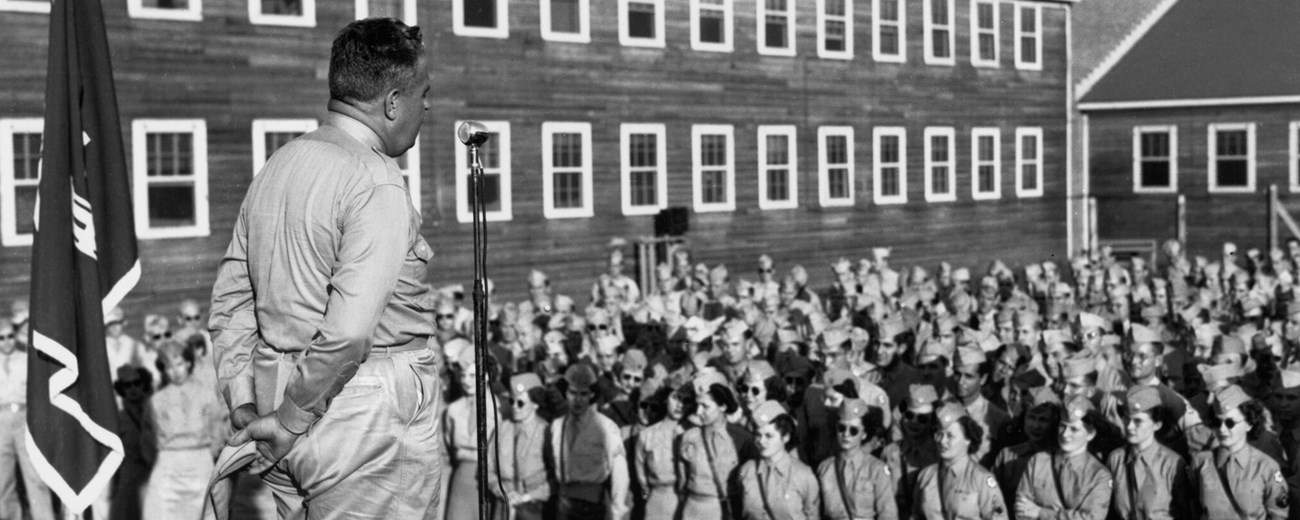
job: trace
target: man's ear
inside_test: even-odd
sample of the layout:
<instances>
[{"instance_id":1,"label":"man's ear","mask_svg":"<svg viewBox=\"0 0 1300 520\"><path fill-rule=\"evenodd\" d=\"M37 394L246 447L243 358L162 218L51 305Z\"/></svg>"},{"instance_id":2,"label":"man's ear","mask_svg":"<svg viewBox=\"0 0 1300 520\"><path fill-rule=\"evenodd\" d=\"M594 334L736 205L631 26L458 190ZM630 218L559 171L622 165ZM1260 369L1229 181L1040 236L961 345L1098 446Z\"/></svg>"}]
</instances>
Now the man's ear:
<instances>
[{"instance_id":1,"label":"man's ear","mask_svg":"<svg viewBox=\"0 0 1300 520\"><path fill-rule=\"evenodd\" d=\"M400 90L394 89L387 93L383 100L383 108L386 118L391 121L396 119L398 116L397 102L401 94Z\"/></svg>"}]
</instances>

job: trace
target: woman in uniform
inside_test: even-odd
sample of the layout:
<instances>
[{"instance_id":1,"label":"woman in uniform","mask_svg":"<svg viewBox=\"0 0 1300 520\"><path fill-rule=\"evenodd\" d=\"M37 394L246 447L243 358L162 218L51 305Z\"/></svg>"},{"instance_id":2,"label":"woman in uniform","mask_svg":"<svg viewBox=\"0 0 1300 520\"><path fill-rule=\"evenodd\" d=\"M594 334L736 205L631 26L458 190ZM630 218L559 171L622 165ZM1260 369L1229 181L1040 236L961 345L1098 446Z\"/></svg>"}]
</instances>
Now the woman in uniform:
<instances>
[{"instance_id":1,"label":"woman in uniform","mask_svg":"<svg viewBox=\"0 0 1300 520\"><path fill-rule=\"evenodd\" d=\"M965 408L958 403L948 402L936 414L935 438L938 445L940 461L924 468L918 476L913 499L914 517L929 520L1008 520L1009 516L1000 488L991 473L980 465L973 455L978 451L983 435L982 427L967 414Z\"/></svg>"},{"instance_id":2,"label":"woman in uniform","mask_svg":"<svg viewBox=\"0 0 1300 520\"><path fill-rule=\"evenodd\" d=\"M1165 520L1190 518L1185 500L1174 500L1173 491L1188 489L1186 462L1175 452L1156 441L1156 434L1169 423L1167 408L1162 405L1159 391L1155 387L1142 386L1129 389L1122 415L1125 422L1125 439L1129 446L1113 450L1107 457L1107 465L1112 474L1114 482L1110 517L1123 520Z\"/></svg>"},{"instance_id":3,"label":"woman in uniform","mask_svg":"<svg viewBox=\"0 0 1300 520\"><path fill-rule=\"evenodd\" d=\"M1017 520L1069 518L1073 520L1104 520L1109 512L1112 482L1109 470L1088 451L1089 443L1097 437L1099 427L1104 424L1105 418L1098 413L1088 397L1076 396L1067 401L1057 431L1058 448L1034 454L1029 460L1023 478L1019 481L1014 505Z\"/></svg>"},{"instance_id":4,"label":"woman in uniform","mask_svg":"<svg viewBox=\"0 0 1300 520\"><path fill-rule=\"evenodd\" d=\"M737 509L731 501L738 496L733 473L753 449L748 447L752 441L748 434L728 426L727 415L736 412L739 406L724 376L716 372L703 372L693 380L697 408L692 420L698 425L682 434L677 460L678 490L682 498L677 517L681 519L722 519L733 518L733 512Z\"/></svg>"},{"instance_id":5,"label":"woman in uniform","mask_svg":"<svg viewBox=\"0 0 1300 520\"><path fill-rule=\"evenodd\" d=\"M754 433L759 452L759 458L745 462L739 469L739 482L743 494L741 518L748 520L815 520L819 518L820 500L818 485L812 470L793 455L792 450L799 444L794 436L795 426L793 420L778 401L765 401L753 410L751 416L755 425Z\"/></svg>"},{"instance_id":6,"label":"woman in uniform","mask_svg":"<svg viewBox=\"0 0 1300 520\"><path fill-rule=\"evenodd\" d=\"M493 474L489 476L490 490L501 500L505 501L514 512L514 518L518 520L541 520L551 493L544 453L546 446L548 421L539 413L543 410L552 411L561 398L543 385L539 376L531 372L513 376L510 382L510 396L513 413L512 420L500 423L500 441L493 444L502 450L499 461L500 483ZM489 460L489 469L494 473L498 465L495 460ZM503 520L507 515L496 515Z\"/></svg>"},{"instance_id":7,"label":"woman in uniform","mask_svg":"<svg viewBox=\"0 0 1300 520\"><path fill-rule=\"evenodd\" d=\"M999 453L991 469L1004 493L1004 498L1007 503L1014 503L1014 495L1031 457L1038 452L1051 450L1055 445L1055 438L1052 434L1052 429L1059 423L1060 407L1059 397L1047 387L1035 387L1031 392L1032 404L1022 416L1022 430L1026 438L1025 442L1003 448Z\"/></svg>"},{"instance_id":8,"label":"woman in uniform","mask_svg":"<svg viewBox=\"0 0 1300 520\"><path fill-rule=\"evenodd\" d=\"M195 353L176 340L164 339L157 342L157 369L163 376L162 388L147 401L141 434L146 453L157 453L145 490L143 505L144 518L174 519L201 518L208 482L214 467L214 456L224 444L219 436L224 429L218 426L224 409L212 387L204 385L194 376Z\"/></svg>"},{"instance_id":9,"label":"woman in uniform","mask_svg":"<svg viewBox=\"0 0 1300 520\"><path fill-rule=\"evenodd\" d=\"M478 460L476 428L475 385L476 368L474 358L474 349L463 339L457 338L447 343L457 349L449 358L454 360L455 365L453 369L461 397L448 405L444 418L444 431L446 447L453 465L446 500L446 519L478 518L478 495L477 476ZM487 399L488 427L488 437L495 436L497 422L491 418L497 414L495 400L491 396ZM492 500L494 508L500 501Z\"/></svg>"},{"instance_id":10,"label":"woman in uniform","mask_svg":"<svg viewBox=\"0 0 1300 520\"><path fill-rule=\"evenodd\" d=\"M884 431L876 420L869 419L867 402L857 399L846 399L840 407L836 426L838 451L835 456L824 461L818 466L817 471L822 507L822 517L829 520L853 520L858 519L895 520L899 519L890 467L872 455L867 446Z\"/></svg>"},{"instance_id":11,"label":"woman in uniform","mask_svg":"<svg viewBox=\"0 0 1300 520\"><path fill-rule=\"evenodd\" d=\"M1223 518L1238 518L1254 520L1280 520L1288 517L1289 507L1287 486L1276 460L1248 443L1248 432L1262 421L1264 412L1260 404L1252 399L1239 386L1231 385L1217 392L1207 424L1214 428L1218 442L1218 449L1199 453L1194 456L1190 476L1193 486L1201 500L1198 518L1209 520Z\"/></svg>"}]
</instances>

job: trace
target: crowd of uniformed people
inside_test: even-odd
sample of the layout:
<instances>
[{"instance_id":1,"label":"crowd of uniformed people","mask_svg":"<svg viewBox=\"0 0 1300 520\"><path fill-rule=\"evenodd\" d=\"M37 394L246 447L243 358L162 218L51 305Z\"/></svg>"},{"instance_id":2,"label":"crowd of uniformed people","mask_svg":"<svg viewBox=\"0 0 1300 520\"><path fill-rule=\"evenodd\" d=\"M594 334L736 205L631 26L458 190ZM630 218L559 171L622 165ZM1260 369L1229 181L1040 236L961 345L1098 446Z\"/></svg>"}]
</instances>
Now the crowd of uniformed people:
<instances>
[{"instance_id":1,"label":"crowd of uniformed people","mask_svg":"<svg viewBox=\"0 0 1300 520\"><path fill-rule=\"evenodd\" d=\"M1288 519L1290 495L1300 482L1300 305L1292 291L1300 276L1300 240L1283 250L1241 252L1227 243L1218 258L1190 257L1172 240L1157 255L1117 258L1104 248L1059 265L1051 261L1011 267L998 260L977 269L944 264L895 270L888 249L872 249L865 260L821 263L837 280L828 287L810 287L807 267L780 266L765 254L745 268L694 263L686 250L677 250L645 288L625 274L622 253L614 249L588 295L557 295L544 272L533 271L526 281L531 297L518 303L491 300L487 342L490 516L497 519L1000 519ZM160 316L145 318L143 341L124 334L121 310L108 314L110 360L119 394L127 459L100 506L114 518L196 518L215 455L230 432L219 402L198 303L183 302L174 327ZM442 497L444 519L470 519L478 515L473 313L463 289L445 288L435 313L437 350L443 355L442 429L445 451ZM16 371L18 355L19 320L0 320L0 368ZM235 517L275 518L268 496L245 485ZM0 469L1 511L17 511L13 490L31 463ZM49 518L38 481L23 478L29 519ZM19 382L10 377L2 405L18 414Z\"/></svg>"}]
</instances>

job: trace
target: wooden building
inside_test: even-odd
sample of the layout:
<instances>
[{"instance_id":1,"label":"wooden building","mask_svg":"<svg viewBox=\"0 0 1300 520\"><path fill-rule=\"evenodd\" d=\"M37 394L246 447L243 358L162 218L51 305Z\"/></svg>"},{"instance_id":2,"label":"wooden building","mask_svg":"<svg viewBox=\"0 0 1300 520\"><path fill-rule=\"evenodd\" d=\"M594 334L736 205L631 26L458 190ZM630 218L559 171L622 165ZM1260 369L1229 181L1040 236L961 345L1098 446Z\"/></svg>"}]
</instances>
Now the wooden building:
<instances>
[{"instance_id":1,"label":"wooden building","mask_svg":"<svg viewBox=\"0 0 1300 520\"><path fill-rule=\"evenodd\" d=\"M185 296L206 299L243 194L267 153L323 119L329 43L340 27L361 15L393 15L421 25L433 62L435 98L417 147L405 158L412 195L423 214L425 235L437 251L432 276L440 284L468 282L472 275L465 153L453 132L461 119L482 120L495 132L484 153L489 183L489 273L503 296L521 298L528 269L543 269L563 293L582 296L603 267L607 244L615 237L632 244L653 233L653 216L663 208L688 207L686 243L697 261L727 264L735 275L752 278L758 255L769 253L782 273L798 262L808 267L816 284L830 283L829 262L840 256L861 258L874 246L893 246L895 264L947 260L981 267L993 257L1016 261L1066 255L1069 194L1070 0L112 0L105 5L128 159L132 163L144 276L127 305L157 310ZM47 24L45 0L0 1L0 130L2 137L0 288L7 299L25 294L30 253L30 205L42 110Z\"/></svg>"},{"instance_id":2,"label":"wooden building","mask_svg":"<svg viewBox=\"0 0 1300 520\"><path fill-rule=\"evenodd\" d=\"M1269 231L1269 188L1275 186L1284 205L1296 212L1300 184L1300 36L1300 5L1294 2L1213 0L1165 0L1138 34L1079 88L1086 194L1097 201L1092 231L1100 242L1153 242L1185 234L1192 252L1216 258L1222 242L1231 241L1243 248L1266 247Z\"/></svg>"}]
</instances>

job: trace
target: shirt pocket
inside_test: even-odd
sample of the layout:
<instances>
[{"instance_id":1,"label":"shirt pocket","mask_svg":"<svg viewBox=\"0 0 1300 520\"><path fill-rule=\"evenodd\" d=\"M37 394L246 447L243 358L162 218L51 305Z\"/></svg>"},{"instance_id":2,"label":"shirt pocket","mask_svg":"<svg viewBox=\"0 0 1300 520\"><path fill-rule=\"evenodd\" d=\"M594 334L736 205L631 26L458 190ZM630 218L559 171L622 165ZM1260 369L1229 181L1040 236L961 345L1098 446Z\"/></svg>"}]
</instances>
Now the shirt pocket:
<instances>
[{"instance_id":1,"label":"shirt pocket","mask_svg":"<svg viewBox=\"0 0 1300 520\"><path fill-rule=\"evenodd\" d=\"M949 509L955 514L957 518L966 519L976 519L981 518L978 501L978 494L958 491L952 493L952 502Z\"/></svg>"}]
</instances>

